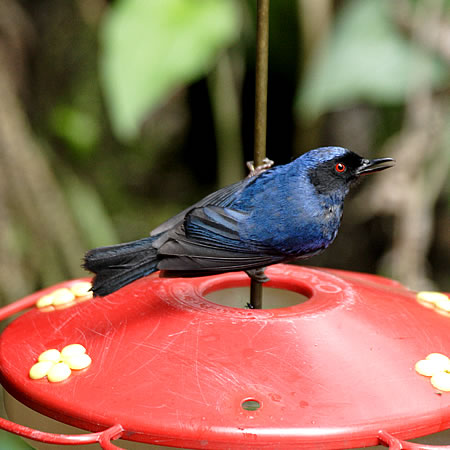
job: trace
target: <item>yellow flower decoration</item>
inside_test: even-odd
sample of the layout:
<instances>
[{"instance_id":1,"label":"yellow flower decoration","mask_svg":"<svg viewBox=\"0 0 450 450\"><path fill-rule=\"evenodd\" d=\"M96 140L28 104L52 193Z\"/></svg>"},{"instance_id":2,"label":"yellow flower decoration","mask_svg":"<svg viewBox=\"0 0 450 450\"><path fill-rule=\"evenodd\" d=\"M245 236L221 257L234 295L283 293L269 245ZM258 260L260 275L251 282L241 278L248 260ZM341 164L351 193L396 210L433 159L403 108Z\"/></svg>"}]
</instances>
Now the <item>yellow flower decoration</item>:
<instances>
[{"instance_id":1,"label":"yellow flower decoration","mask_svg":"<svg viewBox=\"0 0 450 450\"><path fill-rule=\"evenodd\" d=\"M33 365L29 372L29 377L34 380L44 378L46 375L49 382L58 382L63 381L70 376L72 370L80 370L89 366L92 361L85 349L81 344L72 344L66 346L60 351L56 349L49 349L40 354L38 358L38 362Z\"/></svg>"},{"instance_id":2,"label":"yellow flower decoration","mask_svg":"<svg viewBox=\"0 0 450 450\"><path fill-rule=\"evenodd\" d=\"M438 353L431 353L423 360L418 361L415 365L416 372L424 376L430 377L431 384L437 389L444 392L450 392L450 359L445 355Z\"/></svg>"},{"instance_id":3,"label":"yellow flower decoration","mask_svg":"<svg viewBox=\"0 0 450 450\"><path fill-rule=\"evenodd\" d=\"M450 298L445 294L440 292L428 291L420 291L416 297L418 302L427 307L436 309L434 310L439 313L450 317Z\"/></svg>"},{"instance_id":4,"label":"yellow flower decoration","mask_svg":"<svg viewBox=\"0 0 450 450\"><path fill-rule=\"evenodd\" d=\"M48 310L59 309L71 306L78 302L87 300L93 297L93 292L90 290L92 286L90 282L85 282L81 281L71 285L67 288L61 288L57 289L52 292L41 297L39 299L36 303L36 308Z\"/></svg>"}]
</instances>

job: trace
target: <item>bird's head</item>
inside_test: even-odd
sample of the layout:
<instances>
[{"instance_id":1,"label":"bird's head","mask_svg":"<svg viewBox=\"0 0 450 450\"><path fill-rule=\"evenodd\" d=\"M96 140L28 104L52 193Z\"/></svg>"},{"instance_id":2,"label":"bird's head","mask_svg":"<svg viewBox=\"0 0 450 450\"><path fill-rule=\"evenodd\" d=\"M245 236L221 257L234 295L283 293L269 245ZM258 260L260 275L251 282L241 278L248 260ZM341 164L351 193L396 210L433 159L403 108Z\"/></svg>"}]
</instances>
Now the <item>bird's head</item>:
<instances>
[{"instance_id":1,"label":"bird's head","mask_svg":"<svg viewBox=\"0 0 450 450\"><path fill-rule=\"evenodd\" d=\"M352 184L358 180L360 176L377 172L386 169L395 165L395 160L391 158L382 158L369 160L362 157L353 152L341 147L325 147L312 150L299 157L307 161L309 179L319 194L331 194L340 192L345 196Z\"/></svg>"}]
</instances>

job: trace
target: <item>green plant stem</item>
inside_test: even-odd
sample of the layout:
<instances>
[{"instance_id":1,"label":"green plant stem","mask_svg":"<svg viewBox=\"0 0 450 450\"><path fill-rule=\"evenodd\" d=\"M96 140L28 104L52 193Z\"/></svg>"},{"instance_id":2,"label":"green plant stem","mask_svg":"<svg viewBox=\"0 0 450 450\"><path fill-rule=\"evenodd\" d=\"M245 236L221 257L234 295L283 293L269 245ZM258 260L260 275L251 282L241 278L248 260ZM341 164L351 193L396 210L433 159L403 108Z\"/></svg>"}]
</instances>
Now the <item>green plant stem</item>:
<instances>
[{"instance_id":1,"label":"green plant stem","mask_svg":"<svg viewBox=\"0 0 450 450\"><path fill-rule=\"evenodd\" d=\"M240 126L241 120L239 103L240 99L242 80L241 71L235 69L234 65L239 67L240 61L233 60L233 58L241 58L237 55L229 52L223 55L218 62L216 70L212 72L208 78L208 82L216 134L217 150L217 179L218 187L221 187L232 184L245 176L242 165L243 155Z\"/></svg>"}]
</instances>

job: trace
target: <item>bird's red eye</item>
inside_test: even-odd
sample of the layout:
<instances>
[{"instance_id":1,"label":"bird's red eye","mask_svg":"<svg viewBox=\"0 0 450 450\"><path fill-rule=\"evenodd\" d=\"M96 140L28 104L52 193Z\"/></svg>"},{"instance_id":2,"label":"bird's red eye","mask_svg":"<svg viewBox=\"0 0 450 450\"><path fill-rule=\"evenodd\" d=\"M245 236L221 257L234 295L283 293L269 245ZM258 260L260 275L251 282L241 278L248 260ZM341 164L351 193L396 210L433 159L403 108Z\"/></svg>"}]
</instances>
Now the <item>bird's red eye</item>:
<instances>
[{"instance_id":1,"label":"bird's red eye","mask_svg":"<svg viewBox=\"0 0 450 450\"><path fill-rule=\"evenodd\" d=\"M346 166L342 163L337 163L335 167L336 172L341 173L345 171L346 170Z\"/></svg>"}]
</instances>

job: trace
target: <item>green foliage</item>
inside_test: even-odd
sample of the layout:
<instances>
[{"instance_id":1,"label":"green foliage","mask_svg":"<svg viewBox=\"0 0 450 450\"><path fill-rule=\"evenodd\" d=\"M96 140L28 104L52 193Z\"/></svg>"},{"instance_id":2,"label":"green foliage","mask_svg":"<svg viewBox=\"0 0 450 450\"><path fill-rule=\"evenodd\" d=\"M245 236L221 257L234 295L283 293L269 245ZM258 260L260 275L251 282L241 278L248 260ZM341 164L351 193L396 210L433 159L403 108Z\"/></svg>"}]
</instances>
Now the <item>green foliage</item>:
<instances>
[{"instance_id":1,"label":"green foliage","mask_svg":"<svg viewBox=\"0 0 450 450\"><path fill-rule=\"evenodd\" d=\"M396 104L404 102L408 92L420 83L425 82L435 86L441 83L447 75L445 67L434 55L424 50L401 34L392 21L391 13L392 3L388 0L354 0L347 3L342 9L328 38L308 68L297 99L297 108L305 118L313 119L330 109L344 107L358 101L367 101L379 104Z\"/></svg>"},{"instance_id":2,"label":"green foliage","mask_svg":"<svg viewBox=\"0 0 450 450\"><path fill-rule=\"evenodd\" d=\"M89 157L92 151L99 140L100 136L100 127L95 117L85 112L70 106L64 105L53 108L50 117L50 123L53 133L66 142L72 149L76 151L77 155Z\"/></svg>"},{"instance_id":3,"label":"green foliage","mask_svg":"<svg viewBox=\"0 0 450 450\"><path fill-rule=\"evenodd\" d=\"M102 52L100 62L100 67L103 86L114 130L118 137L125 140L135 137L145 116L175 89L204 75L214 62L219 51L230 44L237 36L239 22L235 3L229 0L122 0L115 3L105 18L101 30Z\"/></svg>"},{"instance_id":4,"label":"green foliage","mask_svg":"<svg viewBox=\"0 0 450 450\"><path fill-rule=\"evenodd\" d=\"M0 430L0 449L17 450L32 450L32 448L24 441L19 437L10 433L5 432Z\"/></svg>"},{"instance_id":5,"label":"green foliage","mask_svg":"<svg viewBox=\"0 0 450 450\"><path fill-rule=\"evenodd\" d=\"M84 239L88 247L108 245L119 241L117 234L106 211L103 203L97 191L93 189L91 185L84 182L79 178L72 174L66 173L65 180L65 184L67 199L72 211L74 220L78 225Z\"/></svg>"}]
</instances>

